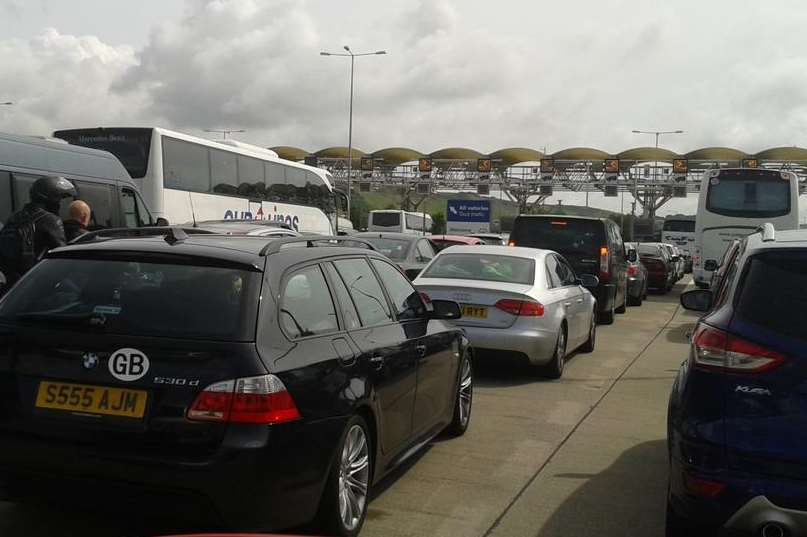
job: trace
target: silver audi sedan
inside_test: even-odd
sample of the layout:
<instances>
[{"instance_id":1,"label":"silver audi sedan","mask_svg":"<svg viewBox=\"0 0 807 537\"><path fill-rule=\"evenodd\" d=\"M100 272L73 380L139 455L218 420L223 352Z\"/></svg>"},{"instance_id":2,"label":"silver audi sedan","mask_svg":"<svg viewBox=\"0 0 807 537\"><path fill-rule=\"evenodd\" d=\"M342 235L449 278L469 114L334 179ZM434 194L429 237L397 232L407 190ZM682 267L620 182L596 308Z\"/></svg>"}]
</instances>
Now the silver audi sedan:
<instances>
[{"instance_id":1,"label":"silver audi sedan","mask_svg":"<svg viewBox=\"0 0 807 537\"><path fill-rule=\"evenodd\" d=\"M463 328L471 342L477 356L512 357L526 362L549 378L561 378L567 355L578 348L585 352L593 352L596 336L596 300L585 287L596 287L598 278L588 275L576 276L568 262L556 252L531 248L499 246L452 246L440 252L415 280L414 284L426 299L445 299L460 302L462 318L453 322Z\"/></svg>"}]
</instances>

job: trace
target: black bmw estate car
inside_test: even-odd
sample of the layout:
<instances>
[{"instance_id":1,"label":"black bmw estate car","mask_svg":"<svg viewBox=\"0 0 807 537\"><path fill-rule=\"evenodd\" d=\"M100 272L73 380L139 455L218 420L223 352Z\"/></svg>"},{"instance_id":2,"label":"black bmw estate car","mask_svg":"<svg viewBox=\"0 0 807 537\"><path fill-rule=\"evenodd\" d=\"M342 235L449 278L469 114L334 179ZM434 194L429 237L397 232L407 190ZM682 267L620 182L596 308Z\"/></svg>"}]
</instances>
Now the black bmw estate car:
<instances>
[{"instance_id":1,"label":"black bmw estate car","mask_svg":"<svg viewBox=\"0 0 807 537\"><path fill-rule=\"evenodd\" d=\"M427 305L397 267L374 250L340 246L335 239L243 237L187 234L177 228L149 230L150 236L122 238L92 234L70 246L54 250L0 300L0 498L15 501L78 501L86 508L105 504L117 508L146 503L151 509L214 514L226 529L257 530L292 527L315 520L321 530L338 535L357 535L365 518L370 487L441 431L461 435L469 425L473 385L470 347L462 333L444 321L460 316L457 303L435 301Z\"/></svg>"}]
</instances>

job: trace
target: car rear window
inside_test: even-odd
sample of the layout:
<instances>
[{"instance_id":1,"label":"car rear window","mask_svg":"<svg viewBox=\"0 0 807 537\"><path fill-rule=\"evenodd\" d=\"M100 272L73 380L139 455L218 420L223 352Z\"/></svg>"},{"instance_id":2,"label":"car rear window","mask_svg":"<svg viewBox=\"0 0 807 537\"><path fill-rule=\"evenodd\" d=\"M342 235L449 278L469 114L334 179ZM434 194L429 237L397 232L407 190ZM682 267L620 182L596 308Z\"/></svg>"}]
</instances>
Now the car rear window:
<instances>
[{"instance_id":1,"label":"car rear window","mask_svg":"<svg viewBox=\"0 0 807 537\"><path fill-rule=\"evenodd\" d=\"M406 240L385 238L361 237L363 239L369 242L376 250L390 259L397 261L402 261L406 259L411 242Z\"/></svg>"},{"instance_id":2,"label":"car rear window","mask_svg":"<svg viewBox=\"0 0 807 537\"><path fill-rule=\"evenodd\" d=\"M663 231L680 232L685 232L694 233L695 229L695 222L691 220L668 220L664 222L663 227Z\"/></svg>"},{"instance_id":3,"label":"car rear window","mask_svg":"<svg viewBox=\"0 0 807 537\"><path fill-rule=\"evenodd\" d=\"M421 277L428 278L445 278L479 280L523 284L534 284L535 260L510 256L474 254L442 254L422 273Z\"/></svg>"},{"instance_id":4,"label":"car rear window","mask_svg":"<svg viewBox=\"0 0 807 537\"><path fill-rule=\"evenodd\" d=\"M736 305L736 312L741 318L784 336L807 340L807 318L804 314L807 309L807 250L770 252L753 256L749 260Z\"/></svg>"},{"instance_id":5,"label":"car rear window","mask_svg":"<svg viewBox=\"0 0 807 537\"><path fill-rule=\"evenodd\" d=\"M257 304L261 279L260 273L230 268L176 264L65 258L44 260L0 302L0 322L16 324L40 324L46 327L65 327L71 330L95 330L114 334L236 341L254 341Z\"/></svg>"},{"instance_id":6,"label":"car rear window","mask_svg":"<svg viewBox=\"0 0 807 537\"><path fill-rule=\"evenodd\" d=\"M748 218L761 218L782 216L790 213L791 200L790 185L789 181L782 179L779 173L762 172L755 170L726 171L717 178L711 179L708 187L706 207L708 211L721 215Z\"/></svg>"},{"instance_id":7,"label":"car rear window","mask_svg":"<svg viewBox=\"0 0 807 537\"><path fill-rule=\"evenodd\" d=\"M599 250L605 243L604 224L596 220L583 220L559 218L517 218L510 239L515 242L517 246L521 246L553 250L566 255L599 255Z\"/></svg>"},{"instance_id":8,"label":"car rear window","mask_svg":"<svg viewBox=\"0 0 807 537\"><path fill-rule=\"evenodd\" d=\"M400 226L401 213L395 212L389 213L372 213L372 220L371 225L379 226L384 227L395 227Z\"/></svg>"},{"instance_id":9,"label":"car rear window","mask_svg":"<svg viewBox=\"0 0 807 537\"><path fill-rule=\"evenodd\" d=\"M660 256L659 248L657 246L640 244L638 247L638 251L640 255Z\"/></svg>"}]
</instances>

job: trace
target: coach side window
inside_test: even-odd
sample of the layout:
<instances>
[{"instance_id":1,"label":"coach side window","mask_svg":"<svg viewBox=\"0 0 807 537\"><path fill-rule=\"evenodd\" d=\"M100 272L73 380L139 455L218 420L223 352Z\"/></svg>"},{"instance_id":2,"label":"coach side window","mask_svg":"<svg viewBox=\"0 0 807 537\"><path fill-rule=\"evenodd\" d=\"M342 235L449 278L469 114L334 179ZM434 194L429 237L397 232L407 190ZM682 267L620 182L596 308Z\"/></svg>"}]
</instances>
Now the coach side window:
<instances>
[{"instance_id":1,"label":"coach side window","mask_svg":"<svg viewBox=\"0 0 807 537\"><path fill-rule=\"evenodd\" d=\"M209 192L211 187L210 172L207 147L164 136L162 140L163 146L163 171L165 187L192 192Z\"/></svg>"}]
</instances>

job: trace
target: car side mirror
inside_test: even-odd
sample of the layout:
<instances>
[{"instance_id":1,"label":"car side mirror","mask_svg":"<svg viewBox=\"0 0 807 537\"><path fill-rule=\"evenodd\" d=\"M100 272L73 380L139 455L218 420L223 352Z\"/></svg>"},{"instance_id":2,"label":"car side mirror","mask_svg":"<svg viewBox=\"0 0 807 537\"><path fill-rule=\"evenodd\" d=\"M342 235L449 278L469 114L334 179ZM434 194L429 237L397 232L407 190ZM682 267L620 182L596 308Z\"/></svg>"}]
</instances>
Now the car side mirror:
<instances>
[{"instance_id":1,"label":"car side mirror","mask_svg":"<svg viewBox=\"0 0 807 537\"><path fill-rule=\"evenodd\" d=\"M157 218L154 225L157 227L166 227L170 225L169 221L166 218L162 217L158 217L160 218Z\"/></svg>"},{"instance_id":2,"label":"car side mirror","mask_svg":"<svg viewBox=\"0 0 807 537\"><path fill-rule=\"evenodd\" d=\"M627 256L628 261L629 261L633 263L637 262L638 258L637 253L635 250L629 250Z\"/></svg>"},{"instance_id":3,"label":"car side mirror","mask_svg":"<svg viewBox=\"0 0 807 537\"><path fill-rule=\"evenodd\" d=\"M580 285L586 288L596 288L599 284L599 278L595 276L588 274L582 274L578 276L577 281L578 285Z\"/></svg>"},{"instance_id":4,"label":"car side mirror","mask_svg":"<svg viewBox=\"0 0 807 537\"><path fill-rule=\"evenodd\" d=\"M683 308L689 310L699 312L705 312L711 310L713 299L713 294L711 290L697 289L685 292L680 295L680 302Z\"/></svg>"},{"instance_id":5,"label":"car side mirror","mask_svg":"<svg viewBox=\"0 0 807 537\"><path fill-rule=\"evenodd\" d=\"M718 264L716 260L710 260L712 259L705 261L704 268L707 272L708 271L712 272L718 269Z\"/></svg>"},{"instance_id":6,"label":"car side mirror","mask_svg":"<svg viewBox=\"0 0 807 537\"><path fill-rule=\"evenodd\" d=\"M459 304L457 302L446 300L431 300L432 310L428 312L429 319L451 320L460 319L462 315Z\"/></svg>"},{"instance_id":7,"label":"car side mirror","mask_svg":"<svg viewBox=\"0 0 807 537\"><path fill-rule=\"evenodd\" d=\"M672 261L676 262L679 261L680 257L679 255L674 255L671 257Z\"/></svg>"}]
</instances>

